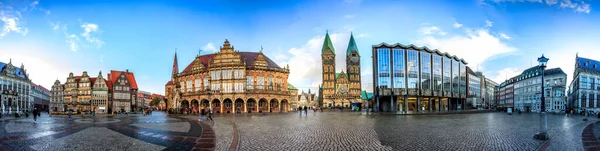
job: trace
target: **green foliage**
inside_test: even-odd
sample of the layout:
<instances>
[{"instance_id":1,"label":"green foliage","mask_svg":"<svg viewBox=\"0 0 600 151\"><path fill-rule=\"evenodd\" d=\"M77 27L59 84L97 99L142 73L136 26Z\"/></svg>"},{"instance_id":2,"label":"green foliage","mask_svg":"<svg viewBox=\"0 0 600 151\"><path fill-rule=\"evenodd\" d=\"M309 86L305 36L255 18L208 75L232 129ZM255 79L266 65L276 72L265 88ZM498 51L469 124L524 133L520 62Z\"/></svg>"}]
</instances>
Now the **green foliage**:
<instances>
[{"instance_id":1,"label":"green foliage","mask_svg":"<svg viewBox=\"0 0 600 151\"><path fill-rule=\"evenodd\" d=\"M161 100L160 98L156 97L154 97L150 103L150 106L155 106L159 104Z\"/></svg>"}]
</instances>

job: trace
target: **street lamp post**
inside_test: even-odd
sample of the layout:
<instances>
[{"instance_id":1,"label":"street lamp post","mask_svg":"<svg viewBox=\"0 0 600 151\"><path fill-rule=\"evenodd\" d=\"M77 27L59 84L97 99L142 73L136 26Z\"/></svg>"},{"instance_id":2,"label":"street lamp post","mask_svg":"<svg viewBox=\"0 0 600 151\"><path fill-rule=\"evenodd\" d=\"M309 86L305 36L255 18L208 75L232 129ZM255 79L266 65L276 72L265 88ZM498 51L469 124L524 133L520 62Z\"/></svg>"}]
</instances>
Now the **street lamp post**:
<instances>
[{"instance_id":1,"label":"street lamp post","mask_svg":"<svg viewBox=\"0 0 600 151\"><path fill-rule=\"evenodd\" d=\"M546 132L547 128L547 117L545 109L545 96L544 91L545 93L544 84L545 86L544 76L544 72L547 62L549 59L545 57L543 55L539 58L538 59L539 65L542 71L541 75L542 88L541 86L542 91L541 102L540 123L540 132L536 133L534 136L535 139L541 140L545 140L549 139L549 137Z\"/></svg>"}]
</instances>

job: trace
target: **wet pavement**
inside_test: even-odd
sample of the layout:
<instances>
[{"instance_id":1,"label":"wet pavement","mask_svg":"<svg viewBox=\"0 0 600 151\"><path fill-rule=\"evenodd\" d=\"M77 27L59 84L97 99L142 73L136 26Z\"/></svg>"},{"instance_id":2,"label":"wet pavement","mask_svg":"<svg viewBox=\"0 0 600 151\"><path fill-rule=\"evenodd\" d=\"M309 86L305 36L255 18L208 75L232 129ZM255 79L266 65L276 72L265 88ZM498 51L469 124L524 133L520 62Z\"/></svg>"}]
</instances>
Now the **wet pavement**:
<instances>
[{"instance_id":1,"label":"wet pavement","mask_svg":"<svg viewBox=\"0 0 600 151\"><path fill-rule=\"evenodd\" d=\"M77 116L73 116L73 119L68 119L67 116L49 116L43 113L41 118L34 122L32 117L26 118L22 118L4 119L0 120L0 125L3 129L0 132L0 150L91 150L138 150L142 151L159 150L191 150L195 148L200 140L203 130L198 121L179 117L171 117L162 112L154 112L153 115L146 116L136 115L126 115L112 116L100 115L94 118L88 115L85 117Z\"/></svg>"},{"instance_id":2,"label":"wet pavement","mask_svg":"<svg viewBox=\"0 0 600 151\"><path fill-rule=\"evenodd\" d=\"M547 142L533 139L533 135L539 131L539 114L530 114L509 115L497 112L489 113L436 115L397 116L393 115L371 115L367 116L363 113L309 112L308 116L299 117L297 113L247 114L227 114L216 117L215 128L217 135L217 150L228 150L235 140L231 140L232 125L227 122L236 123L239 137L239 145L232 147L241 150L527 150L540 150L545 142L548 146L545 150L583 150L581 138L581 133L586 125L596 122L598 118L590 118L590 121L584 122L580 116L571 116L548 114L548 132L552 138Z\"/></svg>"},{"instance_id":3,"label":"wet pavement","mask_svg":"<svg viewBox=\"0 0 600 151\"><path fill-rule=\"evenodd\" d=\"M96 118L76 116L70 120L65 116L49 116L45 114L35 122L32 117L24 118L0 119L0 150L135 150L191 150L200 149L224 151L229 150L362 150L528 150L539 150L546 144L545 150L585 150L582 146L582 131L588 125L599 120L591 117L589 121L582 121L582 117L548 114L548 129L551 139L547 141L533 140L533 136L539 129L539 114L530 114L508 115L504 113L450 114L446 115L410 115L406 116L367 114L356 112L309 112L307 116L295 113L243 114L217 114L214 121L198 121L198 116L168 116L162 112L155 112L151 116L125 115L114 116L100 115Z\"/></svg>"}]
</instances>

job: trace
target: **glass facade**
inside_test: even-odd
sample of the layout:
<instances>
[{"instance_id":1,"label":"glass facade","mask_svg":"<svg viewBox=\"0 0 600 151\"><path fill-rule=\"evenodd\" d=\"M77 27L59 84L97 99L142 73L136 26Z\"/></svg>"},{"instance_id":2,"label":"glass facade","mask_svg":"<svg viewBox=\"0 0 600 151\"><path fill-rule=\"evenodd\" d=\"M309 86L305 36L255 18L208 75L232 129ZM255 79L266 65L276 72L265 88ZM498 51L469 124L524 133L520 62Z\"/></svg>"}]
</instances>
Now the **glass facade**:
<instances>
[{"instance_id":1,"label":"glass facade","mask_svg":"<svg viewBox=\"0 0 600 151\"><path fill-rule=\"evenodd\" d=\"M452 93L454 97L458 97L454 95L458 95L459 89L459 85L460 81L459 72L460 71L459 66L457 61L453 60L452 61Z\"/></svg>"},{"instance_id":2,"label":"glass facade","mask_svg":"<svg viewBox=\"0 0 600 151\"><path fill-rule=\"evenodd\" d=\"M375 105L382 111L394 111L411 112L451 110L461 109L459 104L463 104L466 102L467 84L466 66L464 61L451 57L445 53L443 54L436 50L430 50L426 48L420 48L412 46L396 45L384 45L373 46L374 63L375 81L376 79L378 105ZM391 93L391 88L400 89L400 93ZM399 92L395 90L392 92Z\"/></svg>"},{"instance_id":3,"label":"glass facade","mask_svg":"<svg viewBox=\"0 0 600 151\"><path fill-rule=\"evenodd\" d=\"M442 62L441 56L437 55L433 55L433 68L433 91L436 92L440 93L442 89L442 66L441 62Z\"/></svg>"},{"instance_id":4,"label":"glass facade","mask_svg":"<svg viewBox=\"0 0 600 151\"><path fill-rule=\"evenodd\" d=\"M380 48L380 50L378 52L378 60L377 64L378 68L377 75L378 73L378 83L377 83L379 87L389 88L391 87L390 78L390 49L388 48Z\"/></svg>"},{"instance_id":5,"label":"glass facade","mask_svg":"<svg viewBox=\"0 0 600 151\"><path fill-rule=\"evenodd\" d=\"M403 49L393 49L393 76L394 88L406 88L405 77L405 67L406 67L404 63L405 63L405 50Z\"/></svg>"},{"instance_id":6,"label":"glass facade","mask_svg":"<svg viewBox=\"0 0 600 151\"><path fill-rule=\"evenodd\" d=\"M414 50L409 50L407 51L408 57L407 61L408 75L408 87L409 89L413 89L418 88L419 80L419 74L418 67L419 61L418 56L418 52Z\"/></svg>"},{"instance_id":7,"label":"glass facade","mask_svg":"<svg viewBox=\"0 0 600 151\"><path fill-rule=\"evenodd\" d=\"M431 83L431 54L427 52L421 52L421 80L420 82L424 91L428 91L432 89Z\"/></svg>"},{"instance_id":8,"label":"glass facade","mask_svg":"<svg viewBox=\"0 0 600 151\"><path fill-rule=\"evenodd\" d=\"M451 75L451 61L449 58L445 57L443 59L443 70L442 68L443 76L443 88L444 96L449 96L451 92L452 88L452 84L451 81L452 80Z\"/></svg>"}]
</instances>

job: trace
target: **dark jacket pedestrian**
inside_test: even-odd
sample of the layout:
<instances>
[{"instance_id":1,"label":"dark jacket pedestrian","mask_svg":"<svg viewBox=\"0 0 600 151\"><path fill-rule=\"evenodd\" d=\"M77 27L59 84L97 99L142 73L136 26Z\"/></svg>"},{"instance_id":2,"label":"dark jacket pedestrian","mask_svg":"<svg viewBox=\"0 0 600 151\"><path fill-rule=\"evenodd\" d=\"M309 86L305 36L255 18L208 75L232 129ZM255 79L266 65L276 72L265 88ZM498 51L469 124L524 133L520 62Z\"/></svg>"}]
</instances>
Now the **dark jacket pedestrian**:
<instances>
[{"instance_id":1,"label":"dark jacket pedestrian","mask_svg":"<svg viewBox=\"0 0 600 151\"><path fill-rule=\"evenodd\" d=\"M307 115L307 111L308 107L304 106L304 111L306 116Z\"/></svg>"}]
</instances>

